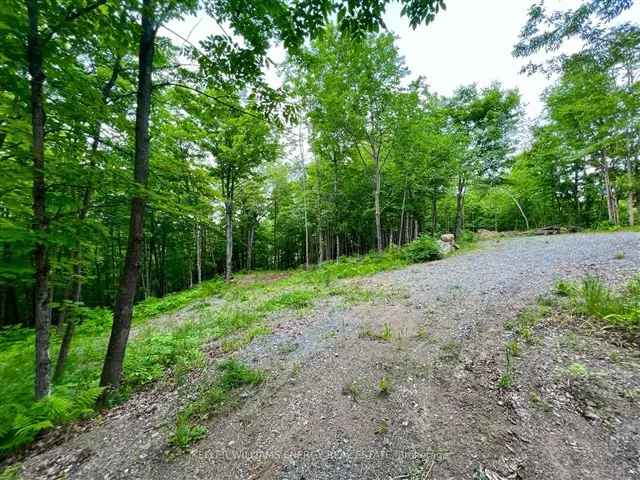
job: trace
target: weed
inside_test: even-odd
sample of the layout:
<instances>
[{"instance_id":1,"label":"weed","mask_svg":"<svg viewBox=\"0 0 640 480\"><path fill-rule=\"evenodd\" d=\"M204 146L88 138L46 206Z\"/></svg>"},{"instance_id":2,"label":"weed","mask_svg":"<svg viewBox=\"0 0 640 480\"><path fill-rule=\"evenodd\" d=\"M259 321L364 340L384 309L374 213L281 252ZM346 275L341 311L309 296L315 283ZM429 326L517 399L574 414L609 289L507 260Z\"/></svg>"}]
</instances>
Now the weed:
<instances>
[{"instance_id":1,"label":"weed","mask_svg":"<svg viewBox=\"0 0 640 480\"><path fill-rule=\"evenodd\" d=\"M639 401L640 399L640 388L632 388L628 389L623 390L623 397L631 401Z\"/></svg>"},{"instance_id":2,"label":"weed","mask_svg":"<svg viewBox=\"0 0 640 480\"><path fill-rule=\"evenodd\" d=\"M369 338L375 340L387 342L391 341L393 334L390 325L387 323L385 323L382 330L378 332L367 329L361 331L360 336Z\"/></svg>"},{"instance_id":3,"label":"weed","mask_svg":"<svg viewBox=\"0 0 640 480\"><path fill-rule=\"evenodd\" d=\"M0 474L0 480L22 480L21 469L21 465L16 464L16 465L7 466Z\"/></svg>"},{"instance_id":4,"label":"weed","mask_svg":"<svg viewBox=\"0 0 640 480\"><path fill-rule=\"evenodd\" d=\"M223 341L221 348L223 352L227 353L239 350L250 344L256 337L267 335L271 333L271 329L269 327L262 325L258 325L247 329L240 337L232 338Z\"/></svg>"},{"instance_id":5,"label":"weed","mask_svg":"<svg viewBox=\"0 0 640 480\"><path fill-rule=\"evenodd\" d=\"M542 305L538 305L526 309L520 312L515 319L504 323L506 328L513 331L519 339L520 338L528 344L532 344L535 343L535 334L534 329L540 322L544 316L548 314L550 308Z\"/></svg>"},{"instance_id":6,"label":"weed","mask_svg":"<svg viewBox=\"0 0 640 480\"><path fill-rule=\"evenodd\" d=\"M299 344L295 342L290 341L286 341L278 346L278 352L281 354L286 355L291 353L295 351L299 348Z\"/></svg>"},{"instance_id":7,"label":"weed","mask_svg":"<svg viewBox=\"0 0 640 480\"><path fill-rule=\"evenodd\" d=\"M615 253L614 258L617 260L622 260L625 258L625 254L624 251L619 251Z\"/></svg>"},{"instance_id":8,"label":"weed","mask_svg":"<svg viewBox=\"0 0 640 480\"><path fill-rule=\"evenodd\" d=\"M503 372L500 377L498 383L498 387L501 389L506 390L511 388L513 384L513 381L511 375L507 372Z\"/></svg>"},{"instance_id":9,"label":"weed","mask_svg":"<svg viewBox=\"0 0 640 480\"><path fill-rule=\"evenodd\" d=\"M462 345L460 341L451 340L444 344L441 348L441 352L440 359L447 363L454 363L458 361L460 357L462 349Z\"/></svg>"},{"instance_id":10,"label":"weed","mask_svg":"<svg viewBox=\"0 0 640 480\"><path fill-rule=\"evenodd\" d=\"M566 297L570 297L574 295L576 290L575 284L569 281L565 280L557 280L554 287L554 292L559 296Z\"/></svg>"},{"instance_id":11,"label":"weed","mask_svg":"<svg viewBox=\"0 0 640 480\"><path fill-rule=\"evenodd\" d=\"M506 347L505 352L505 368L499 379L498 384L498 388L505 390L510 389L513 385L513 381L512 354L510 349Z\"/></svg>"},{"instance_id":12,"label":"weed","mask_svg":"<svg viewBox=\"0 0 640 480\"><path fill-rule=\"evenodd\" d=\"M298 290L284 293L267 301L260 307L263 312L271 312L284 309L295 310L301 310L310 306L311 306L316 295L315 292L308 290Z\"/></svg>"},{"instance_id":13,"label":"weed","mask_svg":"<svg viewBox=\"0 0 640 480\"><path fill-rule=\"evenodd\" d=\"M291 376L292 378L296 378L300 375L301 371L301 364L298 362L294 362L292 368L291 372Z\"/></svg>"},{"instance_id":14,"label":"weed","mask_svg":"<svg viewBox=\"0 0 640 480\"><path fill-rule=\"evenodd\" d=\"M590 377L590 373L586 366L578 362L574 362L566 367L560 369L560 373L561 377L567 381L568 387L570 391L577 391L577 387L585 380L586 380Z\"/></svg>"},{"instance_id":15,"label":"weed","mask_svg":"<svg viewBox=\"0 0 640 480\"><path fill-rule=\"evenodd\" d=\"M378 393L379 395L384 397L388 396L391 392L391 383L389 379L385 376L382 376L378 383Z\"/></svg>"},{"instance_id":16,"label":"weed","mask_svg":"<svg viewBox=\"0 0 640 480\"><path fill-rule=\"evenodd\" d=\"M177 420L175 431L170 436L168 441L171 446L185 450L191 445L204 438L207 432L207 427L200 425L191 425L188 420L181 418Z\"/></svg>"},{"instance_id":17,"label":"weed","mask_svg":"<svg viewBox=\"0 0 640 480\"><path fill-rule=\"evenodd\" d=\"M513 339L506 342L505 345L506 350L514 357L518 357L520 354L520 349L519 344L517 339Z\"/></svg>"},{"instance_id":18,"label":"weed","mask_svg":"<svg viewBox=\"0 0 640 480\"><path fill-rule=\"evenodd\" d=\"M532 390L529 394L529 399L532 404L546 412L552 411L552 407L547 403L549 402L544 401L538 392Z\"/></svg>"},{"instance_id":19,"label":"weed","mask_svg":"<svg viewBox=\"0 0 640 480\"><path fill-rule=\"evenodd\" d=\"M210 416L221 412L224 407L231 408L239 404L239 398L234 392L241 387L258 385L265 379L262 372L253 370L236 360L230 359L219 363L217 369L220 373L217 381L200 391L196 399L188 404L178 412L174 431L169 438L169 444L180 449L185 449L192 444L202 439L206 434L206 428L197 422L206 420Z\"/></svg>"},{"instance_id":20,"label":"weed","mask_svg":"<svg viewBox=\"0 0 640 480\"><path fill-rule=\"evenodd\" d=\"M386 419L381 419L379 422L375 432L376 435L383 435L387 433L388 431L388 423Z\"/></svg>"},{"instance_id":21,"label":"weed","mask_svg":"<svg viewBox=\"0 0 640 480\"><path fill-rule=\"evenodd\" d=\"M362 393L360 388L356 382L349 382L344 385L342 389L342 394L349 397L356 402L360 399Z\"/></svg>"}]
</instances>

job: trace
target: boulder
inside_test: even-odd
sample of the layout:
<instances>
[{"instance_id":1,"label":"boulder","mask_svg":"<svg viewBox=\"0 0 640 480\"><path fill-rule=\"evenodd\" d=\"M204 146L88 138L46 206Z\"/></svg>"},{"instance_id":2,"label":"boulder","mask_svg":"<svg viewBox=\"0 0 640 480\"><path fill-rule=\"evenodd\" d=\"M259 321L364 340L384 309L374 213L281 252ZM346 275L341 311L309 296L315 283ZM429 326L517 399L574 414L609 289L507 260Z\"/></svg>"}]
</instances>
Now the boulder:
<instances>
[{"instance_id":1,"label":"boulder","mask_svg":"<svg viewBox=\"0 0 640 480\"><path fill-rule=\"evenodd\" d=\"M455 236L452 234L443 234L440 239L441 242L449 244L454 244L455 242Z\"/></svg>"},{"instance_id":2,"label":"boulder","mask_svg":"<svg viewBox=\"0 0 640 480\"><path fill-rule=\"evenodd\" d=\"M447 242L440 240L438 240L438 244L440 252L443 256L448 254L458 249L460 247L454 242Z\"/></svg>"}]
</instances>

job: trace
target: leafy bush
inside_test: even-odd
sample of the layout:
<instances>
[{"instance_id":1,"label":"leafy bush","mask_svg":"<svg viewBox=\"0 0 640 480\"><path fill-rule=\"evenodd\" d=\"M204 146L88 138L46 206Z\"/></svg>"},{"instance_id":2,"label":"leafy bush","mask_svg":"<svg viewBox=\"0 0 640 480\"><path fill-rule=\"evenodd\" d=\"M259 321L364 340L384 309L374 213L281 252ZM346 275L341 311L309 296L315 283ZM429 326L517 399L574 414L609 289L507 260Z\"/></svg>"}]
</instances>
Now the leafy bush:
<instances>
[{"instance_id":1,"label":"leafy bush","mask_svg":"<svg viewBox=\"0 0 640 480\"><path fill-rule=\"evenodd\" d=\"M441 253L437 241L433 238L427 235L422 235L403 248L403 254L408 262L415 263L427 262L441 258Z\"/></svg>"}]
</instances>

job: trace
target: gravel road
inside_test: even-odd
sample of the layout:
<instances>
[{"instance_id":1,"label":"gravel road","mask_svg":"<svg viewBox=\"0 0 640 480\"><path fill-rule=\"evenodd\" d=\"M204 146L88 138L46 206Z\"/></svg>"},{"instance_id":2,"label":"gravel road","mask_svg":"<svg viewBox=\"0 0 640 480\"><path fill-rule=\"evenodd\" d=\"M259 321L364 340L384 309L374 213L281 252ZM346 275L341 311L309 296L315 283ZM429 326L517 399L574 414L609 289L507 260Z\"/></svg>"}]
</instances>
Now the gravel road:
<instances>
[{"instance_id":1,"label":"gravel road","mask_svg":"<svg viewBox=\"0 0 640 480\"><path fill-rule=\"evenodd\" d=\"M507 394L495 386L504 366L505 323L551 290L555 280L593 275L619 286L640 272L640 234L616 233L514 238L487 242L479 250L427 264L422 264L353 281L363 288L396 291L394 295L355 305L320 300L312 311L279 315L272 319L274 334L256 340L236 356L269 373L267 382L231 414L210 420L207 437L186 454L170 458L166 456L166 438L175 410L177 393L160 389L142 393L106 416L103 422L44 453L30 456L24 463L24 478L48 478L255 479L426 479L494 478L613 479L640 478L640 410L638 400L621 400L624 394L609 396L596 415L584 416L582 400L575 391L568 393L554 372L576 358L587 365L613 351L623 360L608 368L608 377L597 384L611 391L640 391L639 352L586 337L583 351L560 348L568 327L547 323L514 367L522 381ZM387 341L377 340L368 334L388 328L393 336ZM532 392L541 396L545 409L535 407Z\"/></svg>"}]
</instances>

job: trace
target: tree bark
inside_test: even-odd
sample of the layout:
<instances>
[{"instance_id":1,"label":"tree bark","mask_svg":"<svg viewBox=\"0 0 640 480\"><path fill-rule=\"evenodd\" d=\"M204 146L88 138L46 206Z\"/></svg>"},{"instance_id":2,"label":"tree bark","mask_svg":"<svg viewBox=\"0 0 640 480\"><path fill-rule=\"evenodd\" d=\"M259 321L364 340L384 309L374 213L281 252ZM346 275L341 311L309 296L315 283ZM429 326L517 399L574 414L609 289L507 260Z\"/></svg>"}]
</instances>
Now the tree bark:
<instances>
[{"instance_id":1,"label":"tree bark","mask_svg":"<svg viewBox=\"0 0 640 480\"><path fill-rule=\"evenodd\" d=\"M202 281L202 240L201 225L196 223L196 258L197 278L197 282L199 285Z\"/></svg>"},{"instance_id":2,"label":"tree bark","mask_svg":"<svg viewBox=\"0 0 640 480\"><path fill-rule=\"evenodd\" d=\"M113 315L113 323L109 342L99 385L116 389L120 384L123 365L130 328L142 253L144 237L144 215L147 195L145 191L148 177L150 145L149 140L149 124L152 90L152 72L156 31L153 21L152 0L143 0L140 36L135 138L134 182L136 189L132 197L127 251Z\"/></svg>"},{"instance_id":3,"label":"tree bark","mask_svg":"<svg viewBox=\"0 0 640 480\"><path fill-rule=\"evenodd\" d=\"M39 5L37 0L27 0L29 27L27 45L27 57L30 76L31 102L33 185L33 228L36 238L34 253L35 274L33 315L35 330L35 398L39 400L50 393L49 331L50 327L48 280L49 268L48 254L45 237L48 229L46 210L45 159L44 145L45 129L45 116L43 92L45 77L43 66L42 40L39 31Z\"/></svg>"},{"instance_id":4,"label":"tree bark","mask_svg":"<svg viewBox=\"0 0 640 480\"><path fill-rule=\"evenodd\" d=\"M406 180L405 183L405 187L403 191L403 198L401 208L400 224L399 228L398 245L402 245L403 243L403 233L405 226L405 216L406 194ZM409 236L405 235L405 239Z\"/></svg>"},{"instance_id":5,"label":"tree bark","mask_svg":"<svg viewBox=\"0 0 640 480\"><path fill-rule=\"evenodd\" d=\"M251 270L253 263L253 248L256 225L252 217L251 221L251 225L249 227L247 242L247 255L246 266L247 270Z\"/></svg>"},{"instance_id":6,"label":"tree bark","mask_svg":"<svg viewBox=\"0 0 640 480\"><path fill-rule=\"evenodd\" d=\"M607 202L608 216L609 222L615 225L619 225L619 219L617 201L611 185L608 162L605 156L603 154L601 167L603 175L605 191Z\"/></svg>"},{"instance_id":7,"label":"tree bark","mask_svg":"<svg viewBox=\"0 0 640 480\"><path fill-rule=\"evenodd\" d=\"M226 234L226 249L225 272L225 280L227 281L231 280L232 276L232 268L233 246L233 204L232 200L226 200L225 203L225 212Z\"/></svg>"},{"instance_id":8,"label":"tree bark","mask_svg":"<svg viewBox=\"0 0 640 480\"><path fill-rule=\"evenodd\" d=\"M626 160L627 178L628 182L627 201L627 215L629 227L635 225L634 206L634 195L633 182L634 178L633 173L633 166L632 157L629 153Z\"/></svg>"},{"instance_id":9,"label":"tree bark","mask_svg":"<svg viewBox=\"0 0 640 480\"><path fill-rule=\"evenodd\" d=\"M458 184L456 196L456 206L455 235L456 240L461 240L463 233L463 218L465 181L463 177L459 175L458 180Z\"/></svg>"},{"instance_id":10,"label":"tree bark","mask_svg":"<svg viewBox=\"0 0 640 480\"><path fill-rule=\"evenodd\" d=\"M379 154L374 148L373 154L374 164L374 207L375 215L376 233L377 249L380 254L383 250L383 244L381 220L380 191L381 193L381 170Z\"/></svg>"}]
</instances>

